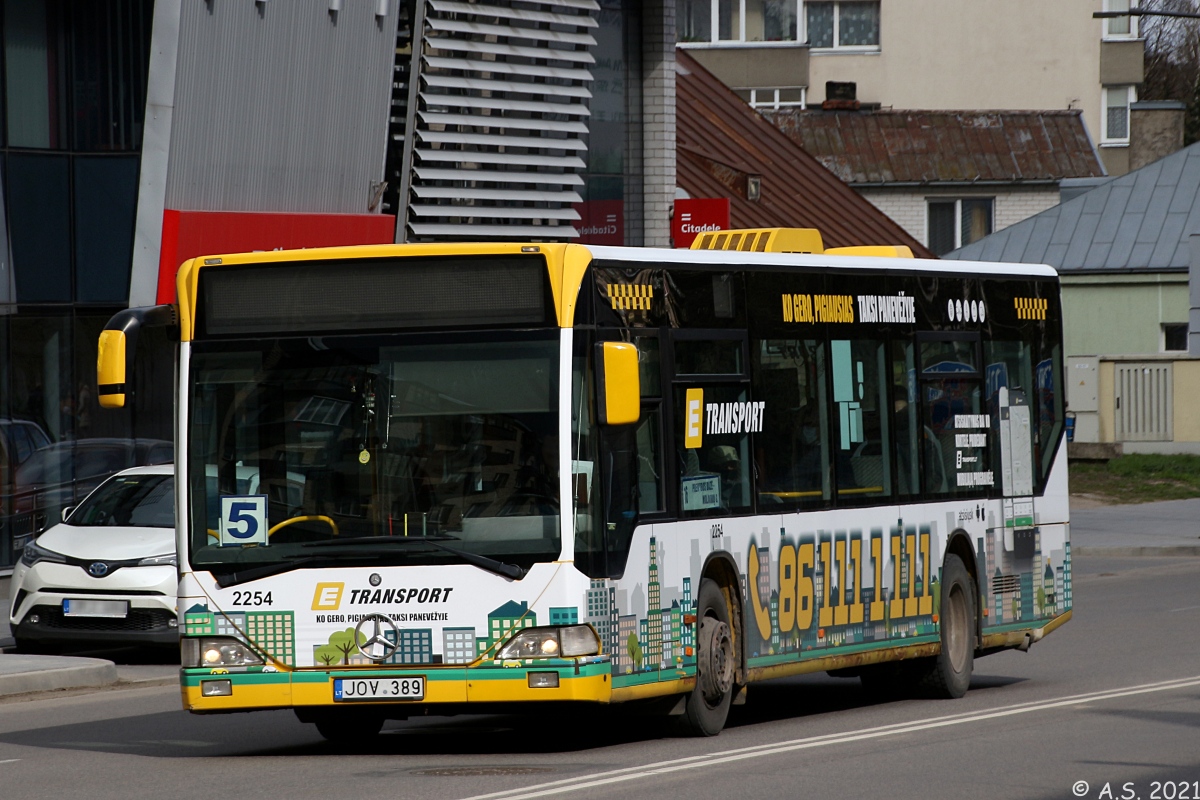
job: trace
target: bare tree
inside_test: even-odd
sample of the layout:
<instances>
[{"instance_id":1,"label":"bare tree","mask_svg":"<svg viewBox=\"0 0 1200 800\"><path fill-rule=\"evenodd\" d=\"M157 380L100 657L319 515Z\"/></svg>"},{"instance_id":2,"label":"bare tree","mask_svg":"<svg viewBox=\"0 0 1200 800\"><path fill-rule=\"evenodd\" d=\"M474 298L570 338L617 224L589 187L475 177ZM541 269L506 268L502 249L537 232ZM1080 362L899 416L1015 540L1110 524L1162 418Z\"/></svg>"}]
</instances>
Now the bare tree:
<instances>
[{"instance_id":1,"label":"bare tree","mask_svg":"<svg viewBox=\"0 0 1200 800\"><path fill-rule=\"evenodd\" d=\"M1138 96L1143 100L1176 100L1186 104L1185 118L1184 145L1200 140L1200 19L1179 17L1141 16L1140 21L1140 34L1145 40L1145 77ZM1200 13L1200 0L1143 0L1136 6L1146 10L1195 14Z\"/></svg>"}]
</instances>

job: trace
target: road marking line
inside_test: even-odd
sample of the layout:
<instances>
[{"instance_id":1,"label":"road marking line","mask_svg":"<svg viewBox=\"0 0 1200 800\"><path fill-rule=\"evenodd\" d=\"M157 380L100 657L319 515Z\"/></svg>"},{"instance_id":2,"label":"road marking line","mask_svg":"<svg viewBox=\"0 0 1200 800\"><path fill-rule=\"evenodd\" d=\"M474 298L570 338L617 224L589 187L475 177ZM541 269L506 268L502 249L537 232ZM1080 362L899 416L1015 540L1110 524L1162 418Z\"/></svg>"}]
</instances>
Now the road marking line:
<instances>
[{"instance_id":1,"label":"road marking line","mask_svg":"<svg viewBox=\"0 0 1200 800\"><path fill-rule=\"evenodd\" d=\"M1191 606L1173 609L1170 610L1169 613L1173 613L1183 611L1193 610L1200 609L1200 605Z\"/></svg>"},{"instance_id":2,"label":"road marking line","mask_svg":"<svg viewBox=\"0 0 1200 800\"><path fill-rule=\"evenodd\" d=\"M712 766L799 750L870 739L1004 717L1008 716L1136 695L1191 687L1200 685L1200 676L1138 685L1117 689L1007 706L987 711L968 712L916 721L761 745L713 754L705 754L604 772L471 797L464 800L521 800L577 791L695 768Z\"/></svg>"},{"instance_id":3,"label":"road marking line","mask_svg":"<svg viewBox=\"0 0 1200 800\"><path fill-rule=\"evenodd\" d=\"M13 763L20 761L22 759L7 759L5 760L0 760L0 764L4 764Z\"/></svg>"}]
</instances>

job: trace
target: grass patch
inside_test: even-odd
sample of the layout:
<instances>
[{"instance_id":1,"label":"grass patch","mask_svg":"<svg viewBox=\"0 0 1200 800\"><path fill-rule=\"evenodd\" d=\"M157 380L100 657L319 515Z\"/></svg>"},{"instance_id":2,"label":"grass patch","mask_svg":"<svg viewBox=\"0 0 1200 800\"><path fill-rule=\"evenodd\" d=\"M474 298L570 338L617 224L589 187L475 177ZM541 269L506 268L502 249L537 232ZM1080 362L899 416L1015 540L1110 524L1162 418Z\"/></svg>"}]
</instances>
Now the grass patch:
<instances>
[{"instance_id":1,"label":"grass patch","mask_svg":"<svg viewBox=\"0 0 1200 800\"><path fill-rule=\"evenodd\" d=\"M1126 504L1200 497L1200 456L1174 455L1131 454L1103 462L1071 462L1069 468L1070 490L1072 494L1087 494L1105 502Z\"/></svg>"}]
</instances>

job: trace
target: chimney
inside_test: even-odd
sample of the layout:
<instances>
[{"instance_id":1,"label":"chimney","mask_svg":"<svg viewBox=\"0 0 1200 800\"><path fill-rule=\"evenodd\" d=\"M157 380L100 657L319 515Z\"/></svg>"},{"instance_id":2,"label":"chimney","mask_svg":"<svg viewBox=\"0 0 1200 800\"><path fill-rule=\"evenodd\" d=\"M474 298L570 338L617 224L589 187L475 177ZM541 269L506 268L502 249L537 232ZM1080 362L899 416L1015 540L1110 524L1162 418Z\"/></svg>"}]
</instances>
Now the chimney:
<instances>
[{"instance_id":1,"label":"chimney","mask_svg":"<svg viewBox=\"0 0 1200 800\"><path fill-rule=\"evenodd\" d=\"M1185 104L1179 101L1146 101L1131 103L1130 108L1130 135L1129 170L1136 170L1183 148Z\"/></svg>"},{"instance_id":2,"label":"chimney","mask_svg":"<svg viewBox=\"0 0 1200 800\"><path fill-rule=\"evenodd\" d=\"M826 81L826 98L822 104L822 110L835 110L858 111L861 103L856 99L856 82Z\"/></svg>"}]
</instances>

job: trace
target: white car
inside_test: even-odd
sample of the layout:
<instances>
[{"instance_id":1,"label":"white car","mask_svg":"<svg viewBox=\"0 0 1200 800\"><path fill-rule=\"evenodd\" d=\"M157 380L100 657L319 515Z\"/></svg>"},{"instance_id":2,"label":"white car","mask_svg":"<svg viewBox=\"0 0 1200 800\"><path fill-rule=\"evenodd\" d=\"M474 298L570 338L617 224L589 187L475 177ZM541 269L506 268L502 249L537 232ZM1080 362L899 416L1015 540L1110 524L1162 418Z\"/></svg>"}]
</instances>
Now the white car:
<instances>
[{"instance_id":1,"label":"white car","mask_svg":"<svg viewBox=\"0 0 1200 800\"><path fill-rule=\"evenodd\" d=\"M59 523L26 545L12 575L10 624L18 649L33 650L43 646L81 643L175 645L178 641L176 598L178 579L175 541L173 465L168 464L127 469L105 480Z\"/></svg>"}]
</instances>

